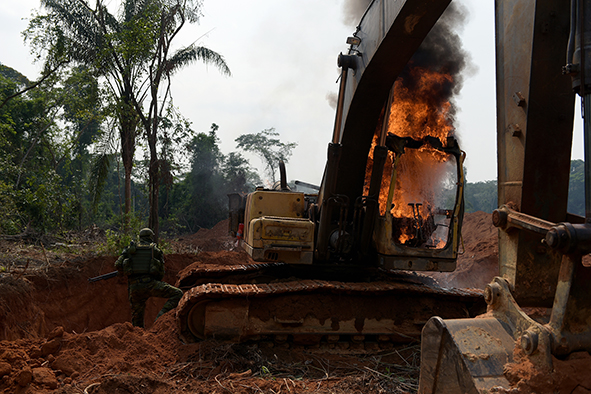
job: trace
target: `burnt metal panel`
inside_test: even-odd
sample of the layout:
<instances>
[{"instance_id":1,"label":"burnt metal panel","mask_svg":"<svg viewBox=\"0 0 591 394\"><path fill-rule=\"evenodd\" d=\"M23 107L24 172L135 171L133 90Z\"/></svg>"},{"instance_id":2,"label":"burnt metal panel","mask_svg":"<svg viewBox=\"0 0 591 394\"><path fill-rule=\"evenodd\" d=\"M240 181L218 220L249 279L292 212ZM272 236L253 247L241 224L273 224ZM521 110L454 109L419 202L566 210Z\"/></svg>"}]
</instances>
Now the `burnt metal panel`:
<instances>
[{"instance_id":1,"label":"burnt metal panel","mask_svg":"<svg viewBox=\"0 0 591 394\"><path fill-rule=\"evenodd\" d=\"M402 1L374 0L361 20L357 36L362 40L358 48L357 67L349 70L344 106L342 128L339 141L342 145L342 157L340 161L335 193L347 195L352 202L362 194L366 164L373 135L380 115L392 86L396 79L448 5L451 0L408 0Z\"/></svg>"},{"instance_id":2,"label":"burnt metal panel","mask_svg":"<svg viewBox=\"0 0 591 394\"><path fill-rule=\"evenodd\" d=\"M552 222L564 221L566 217L573 121L574 101L570 78L562 75L561 68L564 64L569 31L569 0L496 0L495 5L496 21L498 181L498 206L509 204L519 211ZM555 290L560 260L559 255L550 251L541 244L542 236L524 231L506 231L499 230L499 243L500 272L515 284L515 297L523 305L541 305L550 306Z\"/></svg>"}]
</instances>

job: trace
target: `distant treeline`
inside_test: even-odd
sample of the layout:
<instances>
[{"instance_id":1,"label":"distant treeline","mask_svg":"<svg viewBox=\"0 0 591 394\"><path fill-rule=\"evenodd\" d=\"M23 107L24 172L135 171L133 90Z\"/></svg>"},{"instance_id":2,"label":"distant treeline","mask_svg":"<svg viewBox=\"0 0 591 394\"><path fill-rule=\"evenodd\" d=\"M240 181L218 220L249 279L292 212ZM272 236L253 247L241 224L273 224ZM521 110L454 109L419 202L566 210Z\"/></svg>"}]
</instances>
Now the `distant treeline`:
<instances>
[{"instance_id":1,"label":"distant treeline","mask_svg":"<svg viewBox=\"0 0 591 394\"><path fill-rule=\"evenodd\" d=\"M498 194L497 189L497 180L488 181L472 183L468 182L465 189L465 202L466 212L483 211L489 213L496 209L498 204L497 199ZM584 169L584 162L581 160L571 160L571 166L568 199L568 212L582 216L585 216L585 206L584 183L585 178Z\"/></svg>"}]
</instances>

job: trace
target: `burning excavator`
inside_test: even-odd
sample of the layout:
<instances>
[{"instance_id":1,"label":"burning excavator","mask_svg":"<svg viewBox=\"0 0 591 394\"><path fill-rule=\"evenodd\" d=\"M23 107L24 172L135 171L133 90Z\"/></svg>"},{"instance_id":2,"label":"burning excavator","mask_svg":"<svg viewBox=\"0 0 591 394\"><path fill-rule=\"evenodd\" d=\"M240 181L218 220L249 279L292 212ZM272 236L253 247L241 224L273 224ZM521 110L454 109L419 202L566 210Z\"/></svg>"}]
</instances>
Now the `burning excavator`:
<instances>
[{"instance_id":1,"label":"burning excavator","mask_svg":"<svg viewBox=\"0 0 591 394\"><path fill-rule=\"evenodd\" d=\"M586 219L566 213L575 90L584 100L586 142L588 146L591 80L591 0L558 1L496 0L496 15L499 207L492 216L499 229L500 275L483 291L440 288L419 271L454 271L459 248L463 214L464 156L454 131L451 95L457 90L462 63L447 26L455 21L451 0L373 0L350 38L348 53L339 55L340 88L334 128L323 178L317 194L289 191L283 166L280 185L272 190L259 188L245 199L233 195L230 206L234 232L244 223L244 248L259 264L188 272L177 284L188 289L176 312L180 331L188 342L211 337L236 341L265 338L280 342L377 343L386 347L395 342L418 340L422 328L421 393L477 393L509 386L502 368L513 360L514 349L521 349L536 365L550 369L553 357L563 357L575 351L591 351L591 299L588 288L589 268L582 265L581 255L591 252L591 185L586 184ZM551 308L547 320L530 318L521 307ZM590 177L591 147L586 146L586 179Z\"/></svg>"},{"instance_id":2,"label":"burning excavator","mask_svg":"<svg viewBox=\"0 0 591 394\"><path fill-rule=\"evenodd\" d=\"M338 107L323 180L316 193L309 194L289 190L284 166L281 167L281 183L274 189L258 189L246 197L231 196L230 205L232 230L237 232L243 222L243 247L259 264L190 271L179 279L178 286L187 289L177 311L180 332L187 341L215 338L235 341L268 338L276 342L313 343L378 343L382 346L418 340L423 326L430 317L467 318L483 312L485 307L480 290L440 288L429 276L419 275L419 271L454 271L458 254L463 213L464 155L454 134L452 97L459 68L451 50L441 52L451 34L445 24L436 24L450 1L398 1L395 6L386 0L376 0L368 7L354 35L348 39L349 51L337 58L341 69ZM445 55L446 61L438 62L427 52L436 50Z\"/></svg>"}]
</instances>

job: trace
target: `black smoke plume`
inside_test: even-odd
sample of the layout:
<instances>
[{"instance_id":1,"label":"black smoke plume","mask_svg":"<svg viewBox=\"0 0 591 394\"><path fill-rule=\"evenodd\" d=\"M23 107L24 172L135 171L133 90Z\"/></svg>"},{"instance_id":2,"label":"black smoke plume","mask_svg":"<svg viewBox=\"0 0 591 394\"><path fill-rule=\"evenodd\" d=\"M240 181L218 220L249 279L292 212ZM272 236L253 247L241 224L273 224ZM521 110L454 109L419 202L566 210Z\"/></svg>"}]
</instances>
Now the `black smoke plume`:
<instances>
[{"instance_id":1,"label":"black smoke plume","mask_svg":"<svg viewBox=\"0 0 591 394\"><path fill-rule=\"evenodd\" d=\"M459 35L468 20L468 11L465 6L457 2L452 2L427 36L399 78L403 84L410 92L418 90L415 85L420 81L413 74L412 70L418 67L450 75L451 79L443 82L434 88L437 94L427 98L435 107L440 108L443 103L450 102L451 107L448 113L449 120L452 124L457 110L454 98L462 89L465 77L472 75L477 71L477 67L471 63L470 54L463 48L461 39ZM357 26L367 7L371 4L373 0L345 0L343 7L343 22L352 26Z\"/></svg>"},{"instance_id":2,"label":"black smoke plume","mask_svg":"<svg viewBox=\"0 0 591 394\"><path fill-rule=\"evenodd\" d=\"M372 0L345 0L343 7L343 11L344 13L343 18L343 22L347 25L353 26L354 27L358 25L360 19Z\"/></svg>"},{"instance_id":3,"label":"black smoke plume","mask_svg":"<svg viewBox=\"0 0 591 394\"><path fill-rule=\"evenodd\" d=\"M450 79L444 81L433 89L438 93L428 100L438 107L442 104L449 101L452 105L448 116L452 122L457 109L454 103L454 96L460 93L466 75L473 73L475 69L471 62L470 54L463 48L459 33L467 22L468 16L467 10L464 5L452 2L432 29L399 77L405 87L410 91L414 92L418 79L413 76L418 74L414 69L418 67L424 69L450 75Z\"/></svg>"}]
</instances>

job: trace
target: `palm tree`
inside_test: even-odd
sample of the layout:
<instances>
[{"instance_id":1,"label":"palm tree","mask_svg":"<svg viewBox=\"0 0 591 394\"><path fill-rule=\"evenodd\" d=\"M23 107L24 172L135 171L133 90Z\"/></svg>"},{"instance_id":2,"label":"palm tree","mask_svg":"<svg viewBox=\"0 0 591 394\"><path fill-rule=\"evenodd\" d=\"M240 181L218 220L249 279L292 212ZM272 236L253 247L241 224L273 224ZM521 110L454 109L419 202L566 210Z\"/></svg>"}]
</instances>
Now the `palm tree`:
<instances>
[{"instance_id":1,"label":"palm tree","mask_svg":"<svg viewBox=\"0 0 591 394\"><path fill-rule=\"evenodd\" d=\"M55 64L66 55L71 63L91 67L97 76L103 77L114 105L114 113L118 120L121 153L125 174L125 216L124 228L127 228L131 206L131 173L140 123L147 141L150 153L149 175L150 195L150 212L149 225L158 235L158 204L159 162L156 147L158 139L158 127L165 103L171 99L170 83L172 74L195 61L199 61L216 66L224 75L230 75L230 71L222 56L211 50L194 44L170 54L172 42L186 22L197 23L200 15L201 0L123 0L119 17L112 15L103 0L97 0L93 8L87 0L41 0L42 5L49 11L48 15L39 15L30 22L26 35L47 65ZM164 88L164 99L158 100L158 93Z\"/></svg>"},{"instance_id":2,"label":"palm tree","mask_svg":"<svg viewBox=\"0 0 591 394\"><path fill-rule=\"evenodd\" d=\"M149 197L150 205L149 226L157 235L159 230L158 203L161 162L158 157L157 147L159 123L162 118L165 104L171 97L171 77L182 68L198 60L218 68L222 74L230 76L231 72L221 55L205 47L198 46L194 43L187 47L178 50L170 55L171 43L186 22L197 21L199 10L192 2L177 0L160 1L159 19L155 23L153 31L158 32L147 69L147 88L145 92L147 97L149 89L149 102L147 106L147 111L142 111L141 102L135 101L136 109L143 125L149 148L150 158L148 171L149 177ZM164 97L161 101L158 96L161 89L164 89Z\"/></svg>"}]
</instances>

